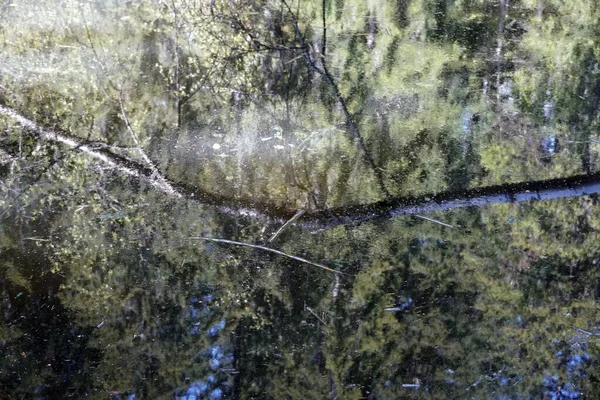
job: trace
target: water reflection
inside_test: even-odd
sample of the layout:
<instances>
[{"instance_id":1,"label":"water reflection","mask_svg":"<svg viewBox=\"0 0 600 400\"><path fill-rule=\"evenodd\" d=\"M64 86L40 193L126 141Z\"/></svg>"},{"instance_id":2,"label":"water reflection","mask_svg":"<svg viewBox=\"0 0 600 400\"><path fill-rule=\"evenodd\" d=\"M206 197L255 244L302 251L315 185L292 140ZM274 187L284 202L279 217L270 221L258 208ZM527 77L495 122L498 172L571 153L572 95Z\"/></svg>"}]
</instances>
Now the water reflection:
<instances>
[{"instance_id":1,"label":"water reflection","mask_svg":"<svg viewBox=\"0 0 600 400\"><path fill-rule=\"evenodd\" d=\"M42 2L27 1L3 8L0 81L0 398L237 399L392 399L403 398L578 399L598 397L600 258L598 107L600 103L597 56L600 8L590 0L573 5L541 2L359 2L219 1L205 2L92 2L57 10Z\"/></svg>"},{"instance_id":2,"label":"water reflection","mask_svg":"<svg viewBox=\"0 0 600 400\"><path fill-rule=\"evenodd\" d=\"M3 225L4 240L16 238L3 252L3 344L6 364L14 370L4 381L6 393L36 393L39 398L106 394L116 398L156 398L167 394L183 399L258 396L278 398L287 392L319 397L333 393L344 398L356 395L389 398L419 393L454 397L466 392L479 396L494 393L510 398L541 392L579 398L595 372L597 312L593 299L598 280L594 267L600 257L592 250L585 259L567 255L579 247L593 249L593 239L582 242L580 234L542 238L561 241L560 247L519 244L519 235L527 235L532 223L544 223L534 214L577 204L593 214L597 206L585 198L447 212L434 216L461 228L453 230L424 220L402 219L313 234L293 229L282 234L280 247L308 258L338 260L331 263L345 272L338 287L333 274L251 249L197 246L181 239L186 231L164 231L160 217L153 225L155 232L141 258L135 243L124 242L104 228L118 224L132 235L139 235L148 225L128 219L104 220L88 216L86 246L94 246L94 229L104 237L105 249L116 258L98 263L90 269L51 272L50 248L33 241L18 242L18 231L37 228L14 221ZM229 225L232 238L248 241L252 226ZM202 225L223 228L218 216L198 218ZM65 246L79 230L74 225L56 245ZM554 219L578 218L558 211ZM32 384L34 376L44 377L40 383ZM597 232L581 227L588 236ZM523 360L535 360L544 368Z\"/></svg>"}]
</instances>

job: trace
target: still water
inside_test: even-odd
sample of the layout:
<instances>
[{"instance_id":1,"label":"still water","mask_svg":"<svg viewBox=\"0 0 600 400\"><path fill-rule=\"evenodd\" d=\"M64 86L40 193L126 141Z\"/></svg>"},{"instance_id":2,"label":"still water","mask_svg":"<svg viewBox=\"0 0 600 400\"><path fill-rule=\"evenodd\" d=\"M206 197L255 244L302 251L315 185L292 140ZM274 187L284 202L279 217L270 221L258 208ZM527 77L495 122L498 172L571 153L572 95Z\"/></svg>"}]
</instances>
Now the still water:
<instances>
[{"instance_id":1,"label":"still water","mask_svg":"<svg viewBox=\"0 0 600 400\"><path fill-rule=\"evenodd\" d=\"M600 89L600 8L595 1L328 1L77 1L22 1L0 5L0 398L5 399L550 399L592 399L600 396L600 272L599 133Z\"/></svg>"}]
</instances>

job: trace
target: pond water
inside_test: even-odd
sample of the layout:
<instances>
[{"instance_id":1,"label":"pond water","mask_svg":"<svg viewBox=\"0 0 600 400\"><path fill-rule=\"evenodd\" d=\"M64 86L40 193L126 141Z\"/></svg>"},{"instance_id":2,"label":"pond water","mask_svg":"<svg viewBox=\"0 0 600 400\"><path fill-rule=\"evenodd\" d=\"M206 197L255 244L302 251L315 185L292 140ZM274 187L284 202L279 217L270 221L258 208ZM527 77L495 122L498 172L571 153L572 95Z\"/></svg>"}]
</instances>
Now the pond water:
<instances>
[{"instance_id":1,"label":"pond water","mask_svg":"<svg viewBox=\"0 0 600 400\"><path fill-rule=\"evenodd\" d=\"M22 1L0 5L0 399L465 399L592 399L600 396L600 269L600 167L600 6L594 0L402 1L206 1Z\"/></svg>"}]
</instances>

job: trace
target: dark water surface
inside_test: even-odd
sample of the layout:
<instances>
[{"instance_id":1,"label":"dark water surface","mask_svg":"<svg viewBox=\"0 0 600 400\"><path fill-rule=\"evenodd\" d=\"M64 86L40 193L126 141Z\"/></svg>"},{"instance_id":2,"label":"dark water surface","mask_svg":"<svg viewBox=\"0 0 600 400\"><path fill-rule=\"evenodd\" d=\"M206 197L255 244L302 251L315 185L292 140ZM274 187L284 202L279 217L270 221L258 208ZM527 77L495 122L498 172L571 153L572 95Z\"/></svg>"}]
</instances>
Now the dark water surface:
<instances>
[{"instance_id":1,"label":"dark water surface","mask_svg":"<svg viewBox=\"0 0 600 400\"><path fill-rule=\"evenodd\" d=\"M534 399L592 399L600 397L600 204L598 200L600 140L600 7L595 0L433 1L426 0L220 1L24 1L0 3L0 399L8 399Z\"/></svg>"}]
</instances>

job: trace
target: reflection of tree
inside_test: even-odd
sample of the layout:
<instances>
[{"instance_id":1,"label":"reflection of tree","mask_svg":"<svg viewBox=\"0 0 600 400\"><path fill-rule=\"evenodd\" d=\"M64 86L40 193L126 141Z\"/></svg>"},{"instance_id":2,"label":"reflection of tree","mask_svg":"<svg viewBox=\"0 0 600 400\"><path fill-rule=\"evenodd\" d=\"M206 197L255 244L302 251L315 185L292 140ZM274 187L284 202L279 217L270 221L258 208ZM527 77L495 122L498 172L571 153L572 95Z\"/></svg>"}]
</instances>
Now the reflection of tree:
<instances>
[{"instance_id":1,"label":"reflection of tree","mask_svg":"<svg viewBox=\"0 0 600 400\"><path fill-rule=\"evenodd\" d=\"M538 17L528 2L515 3L501 19L494 3L410 1L379 9L348 1L319 3L317 11L304 3L214 2L214 6L196 10L176 1L157 9L152 2L103 9L107 25L98 27L87 13L88 33L77 35L79 16L66 14L71 33L39 23L25 33L17 23L2 27L7 39L15 31L14 44L3 43L7 61L2 74L3 103L29 116L29 121L3 107L6 129L1 141L0 287L2 310L0 329L1 370L17 372L1 377L3 395L50 397L128 395L150 398L178 395L284 398L400 398L429 395L436 398L550 395L560 390L595 396L597 345L597 206L592 196L521 204L516 201L587 191L598 175L583 175L573 156L592 160L596 73L593 64L596 7L584 0L588 13L570 20L571 5L553 5ZM344 272L338 276L253 249L194 242L189 237L216 237L243 243L260 243L264 225L279 225L295 214L308 197L313 199L297 225L286 227L273 246L285 253L324 263ZM359 132L394 197L378 203L380 185L361 164L361 155L337 123ZM12 62L26 56L51 62L54 46L65 56L61 75L34 68L21 76ZM567 145L547 160L539 145L544 123ZM426 210L448 223L444 226L409 218L387 218ZM108 88L104 74L121 85L122 110L99 87ZM160 181L139 155L141 147L170 180ZM88 58L104 65L102 73L79 67ZM541 116L549 100L556 102L556 117ZM160 155L168 139L179 144L170 156ZM113 40L106 62L96 55ZM554 40L561 28L571 31L569 38ZM504 81L485 86L500 70ZM309 233L301 225L330 229ZM481 206L488 199L507 204ZM502 107L488 106L499 96ZM560 45L570 49L563 61ZM488 57L498 47L502 57ZM133 51L142 37L143 50Z\"/></svg>"},{"instance_id":2,"label":"reflection of tree","mask_svg":"<svg viewBox=\"0 0 600 400\"><path fill-rule=\"evenodd\" d=\"M63 325L56 339L67 340L65 347L76 351L74 335L83 335L78 358L66 356L80 361L87 380L78 380L81 389L156 397L176 390L231 393L243 397L260 396L275 398L300 394L344 398L379 396L395 398L426 390L442 398L469 391L483 397L494 392L509 395L541 393L546 375L550 386L554 375L590 394L594 389L575 375L589 364L596 353L590 335L595 332L593 303L586 299L595 284L593 257L578 268L586 276L568 293L569 260L580 259L580 253L569 254L565 261L539 261L522 274L503 271L514 257L514 250L505 243L537 245L516 235L528 233L496 208L457 210L445 217L461 231L400 218L381 225L366 224L359 228L338 228L313 236L291 228L279 238L287 252L311 258L327 253L346 273L337 285L333 275L243 249L223 250L213 245L190 246L186 238L194 232L215 228L214 236L223 229L233 240L251 242L260 232L253 225L241 226L213 216L181 200L162 205L161 194L149 188L132 191L132 182L110 184L112 177L96 178L97 170L75 166L41 179L33 190L36 197L53 199L54 219L42 219L46 230L36 228L35 238L49 238L56 251L45 248L64 285L45 301L70 318L54 314L48 326ZM32 296L44 291L21 265L20 276L9 285L32 285ZM549 223L537 215L544 209L524 209L516 218ZM17 338L8 338L11 347L23 342L27 331L42 332L21 324ZM56 393L65 393L66 387L52 384L61 371L55 370L45 379ZM10 216L27 215L46 205L31 203ZM28 294L19 297L16 286L6 293L15 304ZM540 252L554 249L543 241L530 251ZM24 379L16 383L26 392L32 384ZM4 257L19 259L13 252L3 250ZM21 375L35 377L36 372L24 370ZM577 243L565 243L563 247L577 249ZM15 346L14 354L27 349ZM91 192L88 181L98 185ZM549 304L563 304L555 311ZM65 191L70 197L54 196ZM591 334L577 333L578 327ZM532 367L534 361L545 368Z\"/></svg>"},{"instance_id":3,"label":"reflection of tree","mask_svg":"<svg viewBox=\"0 0 600 400\"><path fill-rule=\"evenodd\" d=\"M50 222L52 215L45 221L36 222L22 218L24 213L18 212L3 218L0 236L2 247L0 254L0 291L2 298L2 318L0 322L0 346L3 355L1 364L3 372L0 376L0 396L6 398L17 396L26 397L33 395L56 397L82 397L92 386L92 377L88 368L102 358L101 352L91 347L89 341L90 327L79 325L74 314L56 295L65 281L64 277L52 270L52 264L45 251L43 239L36 240L41 236L52 235L52 230L43 222Z\"/></svg>"},{"instance_id":4,"label":"reflection of tree","mask_svg":"<svg viewBox=\"0 0 600 400\"><path fill-rule=\"evenodd\" d=\"M307 5L275 1L258 4L253 2L215 2L210 7L174 2L157 7L144 1L135 7L108 7L95 4L64 16L74 36L53 28L51 36L72 64L91 63L101 70L96 74L89 71L71 82L50 80L39 74L22 86L17 70L11 69L3 89L7 103L44 123L109 146L129 144L137 136L138 146L168 177L211 193L299 207L310 197L318 207L378 200L377 187L389 186L393 194L420 194L481 184L532 179L517 164L537 163L542 156L530 148L543 138L515 139L510 132L528 129L532 123L532 102L548 85L539 83L555 68L549 65L526 80L525 69L507 59L516 48L529 66L538 64L532 50L542 45L528 38L523 28L529 21L527 4L512 5L508 13L491 4L426 4L418 1L375 12L362 5L358 8L367 16L350 24L341 23L351 6L322 2L316 11ZM580 91L592 93L594 83L588 45L583 67L571 75L583 77L578 94L569 92L556 104L575 104L585 97L585 107L574 107L591 117L594 100ZM578 172L563 152L552 157L553 165L545 165L544 178ZM314 138L340 121L346 125L352 140L337 137L326 143L333 149L325 155L323 142ZM503 110L498 113L486 105L491 95L505 90ZM590 138L585 136L570 146L589 155ZM118 16L117 23L97 22L98 10ZM497 88L489 87L501 62L505 79ZM24 55L45 56L43 42L36 42ZM489 63L501 41L505 60ZM309 94L318 90L323 104L308 104ZM471 113L470 126L457 129L456 122ZM272 160L260 155L275 148L282 156ZM360 168L361 152L368 160L370 174ZM215 135L221 138L214 145L223 152L210 151ZM268 184L258 184L257 177L269 176ZM580 120L574 110L568 120ZM244 143L232 150L231 142ZM509 138L496 134L508 131ZM451 48L453 42L465 48ZM330 136L344 136L335 130ZM28 36L36 38L35 28Z\"/></svg>"}]
</instances>

